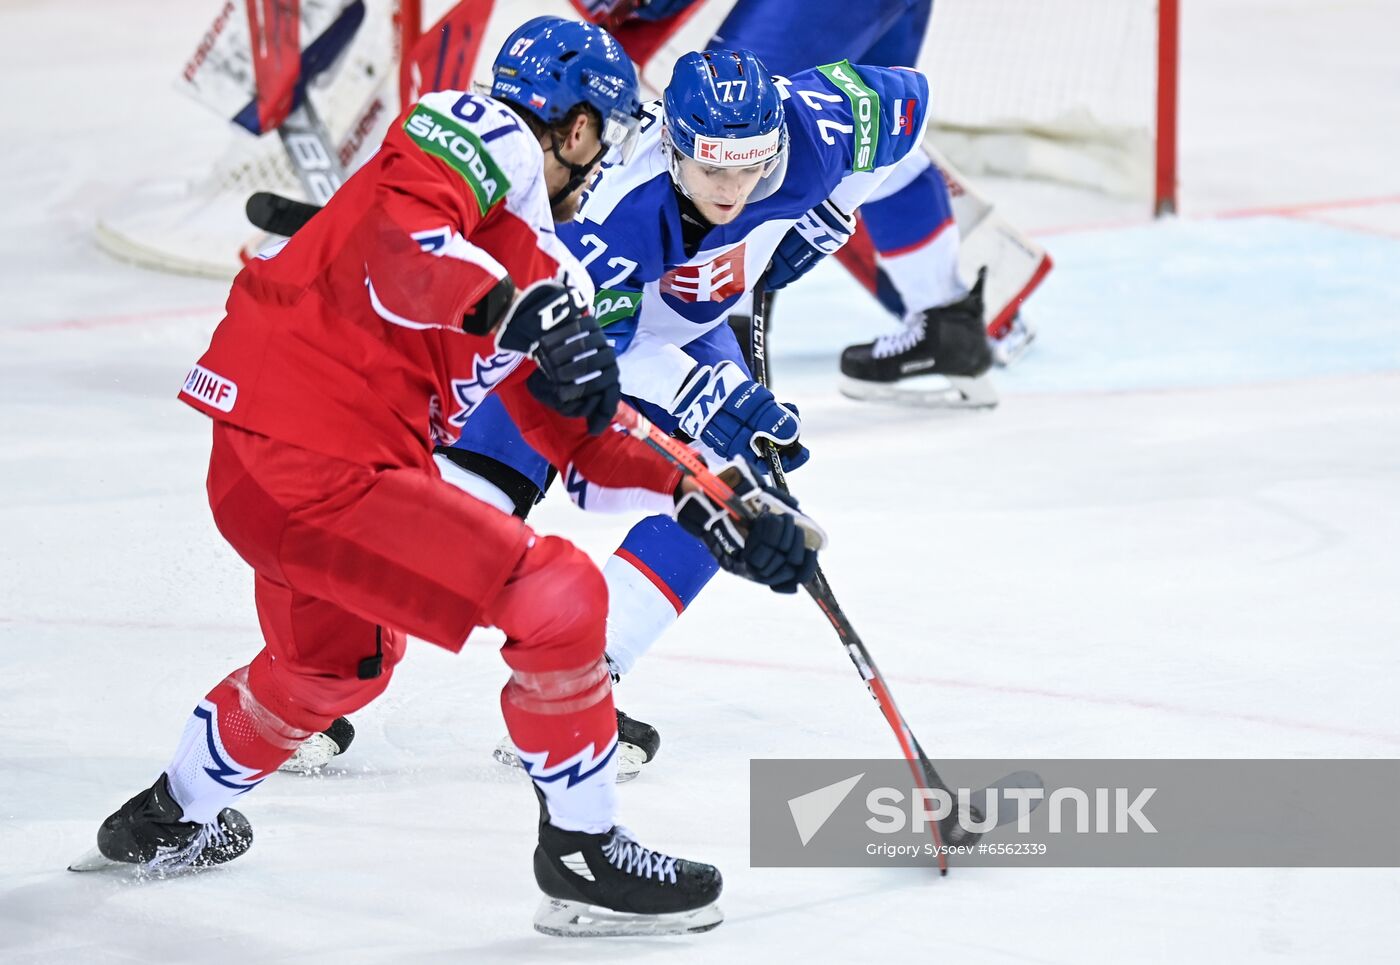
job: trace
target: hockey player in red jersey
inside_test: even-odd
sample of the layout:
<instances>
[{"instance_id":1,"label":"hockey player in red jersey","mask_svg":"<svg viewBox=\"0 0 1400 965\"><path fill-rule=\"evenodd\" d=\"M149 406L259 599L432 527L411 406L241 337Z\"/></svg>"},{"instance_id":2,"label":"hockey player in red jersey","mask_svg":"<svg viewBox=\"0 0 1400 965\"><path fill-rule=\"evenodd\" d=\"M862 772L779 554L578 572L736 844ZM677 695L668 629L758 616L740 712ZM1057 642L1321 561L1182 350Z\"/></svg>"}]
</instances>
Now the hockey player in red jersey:
<instances>
[{"instance_id":1,"label":"hockey player in red jersey","mask_svg":"<svg viewBox=\"0 0 1400 965\"><path fill-rule=\"evenodd\" d=\"M530 442L562 469L572 467L599 486L648 491L712 547L727 569L789 592L815 569L793 514L776 507L739 534L664 460L632 437L608 428L619 397L616 360L587 310L594 294L587 274L554 236L553 222L571 217L582 185L608 151L627 152L640 114L633 68L612 37L596 26L538 17L507 39L492 96L448 91L427 95L396 121L378 152L294 238L251 263L235 280L224 319L184 385L180 398L214 420L207 494L220 532L255 571L255 600L266 645L249 663L226 676L193 710L173 760L154 784L107 818L98 832L98 852L75 870L118 862L161 871L217 864L240 856L251 846L251 827L232 805L287 759L304 739L383 692L410 634L456 652L476 625L494 625L507 634L501 653L513 672L500 698L504 718L542 802L535 877L547 897L535 925L555 934L665 933L704 930L718 924L719 873L708 865L673 858L639 845L615 820L616 719L603 652L607 589L596 566L566 540L545 536L440 479L431 447L453 439L487 393L497 392Z\"/></svg>"}]
</instances>

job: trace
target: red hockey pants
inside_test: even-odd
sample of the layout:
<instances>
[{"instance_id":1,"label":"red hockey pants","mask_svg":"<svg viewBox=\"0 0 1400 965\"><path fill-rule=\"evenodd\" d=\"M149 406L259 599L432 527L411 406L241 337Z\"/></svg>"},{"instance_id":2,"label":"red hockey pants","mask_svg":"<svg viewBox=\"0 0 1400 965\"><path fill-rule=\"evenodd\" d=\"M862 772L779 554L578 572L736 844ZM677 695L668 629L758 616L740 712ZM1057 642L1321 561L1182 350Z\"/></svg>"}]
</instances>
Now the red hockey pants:
<instances>
[{"instance_id":1,"label":"red hockey pants","mask_svg":"<svg viewBox=\"0 0 1400 965\"><path fill-rule=\"evenodd\" d=\"M249 665L246 688L225 681L209 695L218 708L226 748L243 766L270 771L290 755L298 739L365 705L384 690L411 634L457 652L474 626L494 625L507 634L502 654L514 673L501 698L508 726L518 745L549 753L550 760L568 758L589 743L602 748L615 736L615 719L603 653L607 597L602 574L583 553L561 538L535 536L524 523L456 489L428 467L378 468L345 462L216 422L207 488L218 530L256 572L255 596L265 647Z\"/></svg>"}]
</instances>

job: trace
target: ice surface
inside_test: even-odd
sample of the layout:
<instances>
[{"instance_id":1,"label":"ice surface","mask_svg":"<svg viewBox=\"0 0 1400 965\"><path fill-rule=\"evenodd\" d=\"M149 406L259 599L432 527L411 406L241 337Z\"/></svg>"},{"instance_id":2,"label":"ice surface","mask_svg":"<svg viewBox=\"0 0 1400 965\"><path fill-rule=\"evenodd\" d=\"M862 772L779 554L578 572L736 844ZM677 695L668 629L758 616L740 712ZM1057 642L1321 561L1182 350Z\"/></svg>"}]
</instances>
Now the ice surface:
<instances>
[{"instance_id":1,"label":"ice surface","mask_svg":"<svg viewBox=\"0 0 1400 965\"><path fill-rule=\"evenodd\" d=\"M780 871L747 868L749 757L890 756L894 742L811 602L720 579L619 691L621 706L663 730L660 758L622 792L625 819L649 844L717 862L726 874L725 925L696 938L563 943L530 930L533 801L523 781L492 762L504 670L485 631L459 657L416 644L387 696L358 716L354 751L322 778L273 777L245 803L258 840L246 859L198 877L139 885L62 870L89 845L99 819L156 776L194 700L258 647L248 571L214 532L202 494L208 425L172 396L218 318L223 286L131 269L95 251L93 212L142 175L192 171L227 135L167 84L206 22L205 4L67 2L0 9L3 152L0 157L0 626L0 962L338 962L727 960L1054 962L1395 960L1400 875L1393 871L957 871L943 881L913 870ZM987 192L1045 235L1059 266L1030 306L1042 338L1023 364L1000 379L1005 403L992 414L946 417L849 403L834 392L834 351L889 326L839 271L825 270L778 301L773 339L777 389L801 405L814 460L792 482L833 538L824 562L839 597L879 660L916 732L934 756L1393 757L1400 753L1400 603L1400 122L1400 10L1387 0L1334 4L1197 0L1184 13L1182 219L1152 225L1121 206L1060 189L991 183ZM604 557L624 527L552 500L536 520Z\"/></svg>"}]
</instances>

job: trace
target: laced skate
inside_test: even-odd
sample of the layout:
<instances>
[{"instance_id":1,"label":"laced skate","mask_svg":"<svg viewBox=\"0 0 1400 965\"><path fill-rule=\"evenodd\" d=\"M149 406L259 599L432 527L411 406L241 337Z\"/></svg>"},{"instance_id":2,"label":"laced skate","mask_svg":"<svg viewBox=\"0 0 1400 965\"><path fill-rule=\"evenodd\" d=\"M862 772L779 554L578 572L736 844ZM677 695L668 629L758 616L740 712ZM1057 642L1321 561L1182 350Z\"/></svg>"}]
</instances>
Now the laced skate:
<instances>
[{"instance_id":1,"label":"laced skate","mask_svg":"<svg viewBox=\"0 0 1400 965\"><path fill-rule=\"evenodd\" d=\"M879 337L873 342L847 347L841 355L841 392L851 398L948 408L989 408L997 405L997 392L985 375L994 360L983 322L983 299L985 268L968 294L957 302L910 315L902 331Z\"/></svg>"},{"instance_id":2,"label":"laced skate","mask_svg":"<svg viewBox=\"0 0 1400 965\"><path fill-rule=\"evenodd\" d=\"M143 874L166 875L223 863L238 857L251 847L253 836L250 824L239 811L223 809L213 823L199 824L183 820L183 811L170 792L167 775L163 774L152 786L131 799L102 823L97 834L97 847L71 864L70 871L90 871L127 866Z\"/></svg>"},{"instance_id":3,"label":"laced skate","mask_svg":"<svg viewBox=\"0 0 1400 965\"><path fill-rule=\"evenodd\" d=\"M619 825L602 834L565 831L543 822L534 859L535 879L545 895L533 923L542 933L564 937L593 937L635 935L666 935L704 932L719 926L724 917L715 903L722 888L722 878L715 867L667 855L639 844L627 828Z\"/></svg>"}]
</instances>

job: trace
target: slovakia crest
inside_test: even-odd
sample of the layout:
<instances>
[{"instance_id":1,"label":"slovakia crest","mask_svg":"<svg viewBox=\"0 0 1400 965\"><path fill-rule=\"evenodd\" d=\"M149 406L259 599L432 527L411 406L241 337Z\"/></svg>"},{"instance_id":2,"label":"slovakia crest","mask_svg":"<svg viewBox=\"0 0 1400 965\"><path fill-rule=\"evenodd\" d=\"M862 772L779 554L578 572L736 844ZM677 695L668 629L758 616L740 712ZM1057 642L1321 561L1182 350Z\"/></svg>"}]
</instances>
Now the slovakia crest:
<instances>
[{"instance_id":1,"label":"slovakia crest","mask_svg":"<svg viewBox=\"0 0 1400 965\"><path fill-rule=\"evenodd\" d=\"M743 293L746 289L744 264L746 245L742 243L704 264L679 266L668 271L662 276L660 287L661 292L685 302L721 302Z\"/></svg>"}]
</instances>

